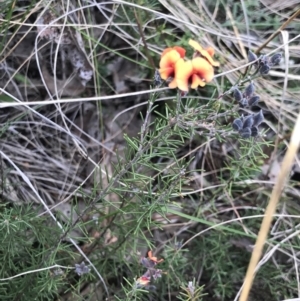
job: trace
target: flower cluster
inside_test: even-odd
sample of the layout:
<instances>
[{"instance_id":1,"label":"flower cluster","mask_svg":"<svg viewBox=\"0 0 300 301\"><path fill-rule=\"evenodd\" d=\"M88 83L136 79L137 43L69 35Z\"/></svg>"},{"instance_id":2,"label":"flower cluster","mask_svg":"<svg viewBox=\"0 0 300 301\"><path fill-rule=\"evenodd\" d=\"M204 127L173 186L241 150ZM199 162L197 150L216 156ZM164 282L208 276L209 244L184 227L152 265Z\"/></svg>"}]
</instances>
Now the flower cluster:
<instances>
[{"instance_id":1,"label":"flower cluster","mask_svg":"<svg viewBox=\"0 0 300 301\"><path fill-rule=\"evenodd\" d=\"M184 48L177 46L165 49L161 55L159 74L163 80L170 80L169 85L170 88L177 88L182 91L188 92L189 88L195 89L199 87L204 87L206 83L211 81L214 76L214 67L218 67L219 63L213 60L214 50L210 47L203 49L200 44L193 40L189 40L189 45L194 48L195 52L191 60L186 60L184 59L186 52Z\"/></svg>"},{"instance_id":2,"label":"flower cluster","mask_svg":"<svg viewBox=\"0 0 300 301\"><path fill-rule=\"evenodd\" d=\"M263 113L261 109L258 113L254 113L247 116L241 115L241 117L234 120L232 124L233 129L239 132L240 136L244 138L256 137L259 132L258 127L264 119ZM250 63L254 63L251 65L256 67L256 71L252 76L259 72L262 76L268 74L271 68L272 67L280 63L282 56L280 53L277 53L270 57L270 58L265 55L262 55L258 58L256 54L250 51L249 51L248 55L248 59ZM245 108L245 107L249 108L258 104L260 97L256 95L254 95L255 89L253 82L251 82L245 89L242 93L236 86L232 90L234 99L239 103L240 107Z\"/></svg>"},{"instance_id":3,"label":"flower cluster","mask_svg":"<svg viewBox=\"0 0 300 301\"><path fill-rule=\"evenodd\" d=\"M256 54L250 51L249 50L248 57L248 61L250 62L254 62L254 64L252 64L256 67L256 71L260 71L258 72L262 75L267 75L272 67L279 64L282 58L282 54L280 53L276 53L272 56L270 58L265 55L262 55L258 58Z\"/></svg>"},{"instance_id":4,"label":"flower cluster","mask_svg":"<svg viewBox=\"0 0 300 301\"><path fill-rule=\"evenodd\" d=\"M253 95L255 91L255 88L253 83L251 82L245 89L243 93L236 87L235 88L233 94L234 97L237 102L239 103L240 107L250 107L258 104L260 97L256 95Z\"/></svg>"},{"instance_id":5,"label":"flower cluster","mask_svg":"<svg viewBox=\"0 0 300 301\"><path fill-rule=\"evenodd\" d=\"M233 121L232 126L234 130L238 131L242 138L257 137L259 132L258 127L260 125L264 118L262 110L261 109L258 113L254 113L247 116L242 115L238 118ZM243 93L236 87L234 88L233 95L235 100L239 103L240 107L251 107L257 104L260 99L260 97L256 95L253 95L255 91L255 85L251 82L245 89Z\"/></svg>"},{"instance_id":6,"label":"flower cluster","mask_svg":"<svg viewBox=\"0 0 300 301\"><path fill-rule=\"evenodd\" d=\"M142 258L141 260L141 264L148 269L147 270L141 277L139 277L136 281L136 285L138 288L143 287L149 287L149 286L151 279L156 280L156 279L161 277L163 272L162 270L155 268L155 266L159 263L163 261L163 259L158 260L157 257L153 256L152 251L148 251L148 258Z\"/></svg>"},{"instance_id":7,"label":"flower cluster","mask_svg":"<svg viewBox=\"0 0 300 301\"><path fill-rule=\"evenodd\" d=\"M233 121L232 126L234 130L238 131L242 138L246 138L255 137L257 136L259 132L258 127L262 122L264 118L263 114L261 109L258 113L251 114L245 117L242 115L238 118Z\"/></svg>"}]
</instances>

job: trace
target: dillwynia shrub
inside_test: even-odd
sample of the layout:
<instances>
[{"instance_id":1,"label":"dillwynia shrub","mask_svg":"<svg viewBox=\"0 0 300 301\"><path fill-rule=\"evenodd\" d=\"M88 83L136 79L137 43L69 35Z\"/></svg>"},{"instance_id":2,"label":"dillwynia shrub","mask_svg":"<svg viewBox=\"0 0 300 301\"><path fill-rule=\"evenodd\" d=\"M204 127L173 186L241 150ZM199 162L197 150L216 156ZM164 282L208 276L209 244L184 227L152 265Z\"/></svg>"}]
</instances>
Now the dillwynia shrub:
<instances>
[{"instance_id":1,"label":"dillwynia shrub","mask_svg":"<svg viewBox=\"0 0 300 301\"><path fill-rule=\"evenodd\" d=\"M168 296L167 290L176 291L181 287L180 300L201 300L204 287L194 281L196 256L189 258L192 248L189 253L180 247L169 248L169 242L161 248L164 261L154 256L150 250L147 258L128 262L124 258L136 248L135 241L141 241L150 249L155 250L155 242L152 237L145 234L145 230L157 229L161 225L153 218L154 214L169 221L168 213L174 212L174 206L178 208L175 215L185 214L185 218L190 218L206 225L204 220L194 216L195 207L192 212L182 213L179 205L183 192L187 191L193 182L193 173L203 171L193 165L194 151L202 143L212 139L221 144L231 139L247 146L234 149L224 160L223 171L230 171L219 180L223 189L230 185L229 193L234 195L234 181L249 179L257 166L256 161L265 157L259 145L268 143L260 139L260 126L264 119L263 110L256 111L252 108L259 106L260 97L255 92L255 76L265 76L274 65L279 63L281 56L277 54L270 58L263 56L257 58L253 53L249 53L250 61L255 72L248 74L223 95L232 95L232 102L229 106L221 103L219 98L215 99L213 94L205 103L187 94L192 90L207 87L207 91L212 91L208 84L213 80L215 70L220 64L213 58L214 52L212 48L203 48L196 42L192 40L188 44L195 50L191 59L185 59L186 50L178 46L165 49L162 54L158 69L155 75L155 85L162 85L166 82L170 88L178 90L174 103L165 103L162 108L155 105L160 95L158 91L150 95L147 110L139 137L124 136L127 143L127 151L124 158L115 163L115 172L107 181L106 185L99 184L95 189L98 193L89 200L87 207L92 208L96 204L102 205L94 211L100 216L98 222L82 219L83 214L73 223L65 225L63 233L58 227L49 226L48 221L37 218L33 211L24 212L20 209L2 210L2 244L0 248L2 259L2 279L28 271L29 276L21 276L0 283L0 296L7 296L6 300L51 300L59 297L66 298L71 294L79 297L84 288L92 283L102 285L89 264L81 257L70 243L68 236L72 229L81 228L83 235L76 240L87 244L82 248L103 277L105 283L114 283L119 280L122 285L108 287L109 294L114 294L118 300L139 300L145 293L158 295L161 291L159 299L164 301L164 296ZM215 272L211 277L213 283L219 288L224 274ZM86 237L87 227L92 223L97 235ZM192 193L189 200L200 206L199 193ZM112 244L107 243L108 233L113 233L117 237ZM222 190L215 189L212 202L221 194ZM112 203L109 196L116 195L120 201ZM187 145L191 142L196 146L187 153ZM155 121L151 120L150 115L156 115ZM49 266L49 270L39 270Z\"/></svg>"}]
</instances>

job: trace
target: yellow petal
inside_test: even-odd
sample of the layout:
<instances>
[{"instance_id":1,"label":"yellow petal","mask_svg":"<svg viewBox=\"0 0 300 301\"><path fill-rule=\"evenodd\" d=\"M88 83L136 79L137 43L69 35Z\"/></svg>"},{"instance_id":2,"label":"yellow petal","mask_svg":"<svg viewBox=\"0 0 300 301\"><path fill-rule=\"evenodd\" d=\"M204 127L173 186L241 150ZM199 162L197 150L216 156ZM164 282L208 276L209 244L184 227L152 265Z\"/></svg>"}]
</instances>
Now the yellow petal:
<instances>
[{"instance_id":1,"label":"yellow petal","mask_svg":"<svg viewBox=\"0 0 300 301\"><path fill-rule=\"evenodd\" d=\"M186 51L185 49L179 46L176 46L167 48L162 52L161 57L162 57L167 53L173 50L177 51L182 59L183 58L184 58Z\"/></svg>"},{"instance_id":2,"label":"yellow petal","mask_svg":"<svg viewBox=\"0 0 300 301\"><path fill-rule=\"evenodd\" d=\"M159 72L162 79L165 80L174 75L174 72L175 64L180 58L180 53L179 53L175 50L169 49L161 58L160 63L160 67Z\"/></svg>"},{"instance_id":3,"label":"yellow petal","mask_svg":"<svg viewBox=\"0 0 300 301\"><path fill-rule=\"evenodd\" d=\"M170 47L165 49L164 50L161 55L162 58L164 55L174 49Z\"/></svg>"},{"instance_id":4,"label":"yellow petal","mask_svg":"<svg viewBox=\"0 0 300 301\"><path fill-rule=\"evenodd\" d=\"M195 49L195 50L200 52L200 54L203 49L201 45L197 42L191 39L189 41L189 45Z\"/></svg>"},{"instance_id":5,"label":"yellow petal","mask_svg":"<svg viewBox=\"0 0 300 301\"><path fill-rule=\"evenodd\" d=\"M204 87L206 83L196 74L193 74L192 79L191 88L193 89L197 89L198 86L203 87Z\"/></svg>"},{"instance_id":6,"label":"yellow petal","mask_svg":"<svg viewBox=\"0 0 300 301\"><path fill-rule=\"evenodd\" d=\"M176 50L172 50L168 52L163 56L162 57L160 61L160 68L164 68L172 66L174 66L176 62L180 59L180 55Z\"/></svg>"},{"instance_id":7,"label":"yellow petal","mask_svg":"<svg viewBox=\"0 0 300 301\"><path fill-rule=\"evenodd\" d=\"M219 62L214 61L212 57L214 55L214 51L213 48L209 47L207 49L203 49L199 43L193 40L189 40L189 45L195 49L197 51L206 59L207 59L212 66L217 67L220 65Z\"/></svg>"},{"instance_id":8,"label":"yellow petal","mask_svg":"<svg viewBox=\"0 0 300 301\"><path fill-rule=\"evenodd\" d=\"M166 80L171 76L174 75L174 67L166 67L168 68L163 68L159 69L159 72L161 79Z\"/></svg>"},{"instance_id":9,"label":"yellow petal","mask_svg":"<svg viewBox=\"0 0 300 301\"><path fill-rule=\"evenodd\" d=\"M201 80L204 80L205 82L209 82L213 79L214 75L214 70L212 66L203 58L199 57L197 57L192 60L193 72L193 74L197 74Z\"/></svg>"},{"instance_id":10,"label":"yellow petal","mask_svg":"<svg viewBox=\"0 0 300 301\"><path fill-rule=\"evenodd\" d=\"M168 85L170 89L173 89L178 87L177 84L177 82L175 78L168 84L170 85Z\"/></svg>"},{"instance_id":11,"label":"yellow petal","mask_svg":"<svg viewBox=\"0 0 300 301\"><path fill-rule=\"evenodd\" d=\"M188 87L189 81L190 78L193 73L193 68L192 61L185 61L182 59L181 59L177 61L175 65L175 78L177 85L178 88L182 91L188 91Z\"/></svg>"},{"instance_id":12,"label":"yellow petal","mask_svg":"<svg viewBox=\"0 0 300 301\"><path fill-rule=\"evenodd\" d=\"M186 52L187 51L183 48L179 46L174 46L173 49L177 51L182 59L183 57L184 59Z\"/></svg>"}]
</instances>

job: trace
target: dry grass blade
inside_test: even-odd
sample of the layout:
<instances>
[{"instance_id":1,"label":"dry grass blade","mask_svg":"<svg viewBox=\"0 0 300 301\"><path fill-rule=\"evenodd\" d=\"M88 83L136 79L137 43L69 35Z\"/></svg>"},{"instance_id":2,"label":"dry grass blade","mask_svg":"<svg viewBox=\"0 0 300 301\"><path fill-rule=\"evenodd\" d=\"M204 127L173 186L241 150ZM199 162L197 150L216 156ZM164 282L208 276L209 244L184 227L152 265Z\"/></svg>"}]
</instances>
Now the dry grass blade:
<instances>
[{"instance_id":1,"label":"dry grass blade","mask_svg":"<svg viewBox=\"0 0 300 301\"><path fill-rule=\"evenodd\" d=\"M287 21L283 23L281 27L268 38L255 52L256 53L258 53L271 41L284 29L286 28L288 24L293 21L296 17L300 15L300 9L298 9Z\"/></svg>"},{"instance_id":2,"label":"dry grass blade","mask_svg":"<svg viewBox=\"0 0 300 301\"><path fill-rule=\"evenodd\" d=\"M259 260L261 256L263 247L267 237L276 208L280 196L290 172L300 143L300 114L299 114L294 128L289 146L282 163L280 172L275 185L272 192L268 206L266 210L256 242L251 258L246 275L243 289L239 300L242 301L246 301L248 297L253 281L254 277L255 269Z\"/></svg>"}]
</instances>

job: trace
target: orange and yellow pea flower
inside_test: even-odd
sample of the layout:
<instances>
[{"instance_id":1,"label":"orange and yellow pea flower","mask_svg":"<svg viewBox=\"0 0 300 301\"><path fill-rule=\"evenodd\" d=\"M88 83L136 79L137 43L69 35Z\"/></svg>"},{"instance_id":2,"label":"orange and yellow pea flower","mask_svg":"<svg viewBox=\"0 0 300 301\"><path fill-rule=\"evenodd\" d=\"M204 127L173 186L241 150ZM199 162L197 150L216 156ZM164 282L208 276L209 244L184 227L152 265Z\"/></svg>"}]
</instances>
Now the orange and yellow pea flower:
<instances>
[{"instance_id":1,"label":"orange and yellow pea flower","mask_svg":"<svg viewBox=\"0 0 300 301\"><path fill-rule=\"evenodd\" d=\"M167 80L170 77L174 76L175 69L175 65L178 60L183 58L185 56L185 52L186 52L184 48L177 46L174 47L165 49L162 54L161 56L159 74L160 72L160 76L163 80Z\"/></svg>"},{"instance_id":2,"label":"orange and yellow pea flower","mask_svg":"<svg viewBox=\"0 0 300 301\"><path fill-rule=\"evenodd\" d=\"M160 67L159 71L161 78L165 80L169 78L173 78L169 84L169 88L177 88L183 91L187 92L190 88L195 89L199 86L204 87L206 83L211 81L214 75L214 71L213 67L219 66L219 63L213 60L214 50L210 47L206 49L203 49L200 44L193 40L189 40L189 45L193 47L196 51L193 59L186 61L183 59L185 55L185 51L183 48L176 46L172 48L168 48L164 50L161 56Z\"/></svg>"},{"instance_id":3,"label":"orange and yellow pea flower","mask_svg":"<svg viewBox=\"0 0 300 301\"><path fill-rule=\"evenodd\" d=\"M191 60L185 61L181 58L175 65L175 74L174 79L170 82L169 87L172 88L177 88L183 91L189 91L189 85L192 89L196 89L199 86L204 87L206 83L212 81L214 74L214 69L205 58L197 57Z\"/></svg>"}]
</instances>

